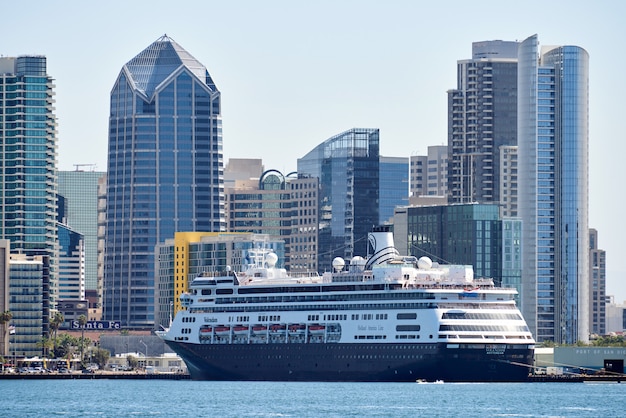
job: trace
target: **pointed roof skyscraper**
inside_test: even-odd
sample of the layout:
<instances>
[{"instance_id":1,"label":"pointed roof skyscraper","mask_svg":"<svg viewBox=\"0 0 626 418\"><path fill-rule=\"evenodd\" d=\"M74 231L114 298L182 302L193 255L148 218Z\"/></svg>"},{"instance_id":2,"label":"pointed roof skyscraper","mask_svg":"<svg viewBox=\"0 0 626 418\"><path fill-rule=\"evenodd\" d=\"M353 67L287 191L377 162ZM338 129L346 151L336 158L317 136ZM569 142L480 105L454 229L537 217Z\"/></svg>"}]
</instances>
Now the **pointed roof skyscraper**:
<instances>
[{"instance_id":1,"label":"pointed roof skyscraper","mask_svg":"<svg viewBox=\"0 0 626 418\"><path fill-rule=\"evenodd\" d=\"M150 328L158 324L167 324L170 306L173 296L173 283L160 284L155 269L155 245L174 238L177 231L219 232L225 229L221 111L221 95L205 67L169 37L162 36L123 66L111 91L108 156L103 316L107 320L118 321L125 327ZM168 297L155 297L155 288L163 285L172 292Z\"/></svg>"},{"instance_id":2,"label":"pointed roof skyscraper","mask_svg":"<svg viewBox=\"0 0 626 418\"><path fill-rule=\"evenodd\" d=\"M210 88L216 91L216 87L212 79L205 66L202 64L171 38L166 35L163 35L131 60L124 67L128 76L136 89L144 94L147 99L151 99L157 87L173 74L183 65L200 80Z\"/></svg>"}]
</instances>

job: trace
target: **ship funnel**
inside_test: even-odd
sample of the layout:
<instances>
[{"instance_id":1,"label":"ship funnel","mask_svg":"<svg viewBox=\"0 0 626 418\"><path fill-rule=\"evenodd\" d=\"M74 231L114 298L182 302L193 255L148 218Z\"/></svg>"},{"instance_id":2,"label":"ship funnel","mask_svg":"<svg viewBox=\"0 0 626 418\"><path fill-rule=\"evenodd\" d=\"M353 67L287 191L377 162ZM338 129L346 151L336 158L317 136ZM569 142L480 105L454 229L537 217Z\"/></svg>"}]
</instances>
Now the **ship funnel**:
<instances>
[{"instance_id":1,"label":"ship funnel","mask_svg":"<svg viewBox=\"0 0 626 418\"><path fill-rule=\"evenodd\" d=\"M366 268L369 269L372 265L381 264L388 262L399 256L399 252L396 250L390 225L382 225L374 228L368 235L368 240L373 250L372 256L367 261Z\"/></svg>"}]
</instances>

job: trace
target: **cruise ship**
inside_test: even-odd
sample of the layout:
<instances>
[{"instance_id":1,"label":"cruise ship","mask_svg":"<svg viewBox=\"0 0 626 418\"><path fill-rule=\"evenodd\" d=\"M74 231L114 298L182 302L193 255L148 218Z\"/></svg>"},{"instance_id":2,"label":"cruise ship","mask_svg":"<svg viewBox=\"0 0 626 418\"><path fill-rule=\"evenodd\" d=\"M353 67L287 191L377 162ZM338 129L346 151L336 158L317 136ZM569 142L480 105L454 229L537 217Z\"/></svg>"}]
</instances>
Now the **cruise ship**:
<instances>
[{"instance_id":1,"label":"cruise ship","mask_svg":"<svg viewBox=\"0 0 626 418\"><path fill-rule=\"evenodd\" d=\"M159 335L186 363L192 379L202 380L315 381L392 381L399 382L434 381L457 382L525 381L532 365L535 341L514 300L517 290L495 287L492 279L474 279L472 266L436 264L426 257L400 256L393 245L393 236L388 227L377 227L367 236L373 252L370 258L355 257L348 263L337 257L333 262L333 271L321 275L295 276L276 266L277 255L261 248L250 255L252 260L246 271L204 275L193 280L188 292L181 296L182 311L178 312L168 329Z\"/></svg>"}]
</instances>

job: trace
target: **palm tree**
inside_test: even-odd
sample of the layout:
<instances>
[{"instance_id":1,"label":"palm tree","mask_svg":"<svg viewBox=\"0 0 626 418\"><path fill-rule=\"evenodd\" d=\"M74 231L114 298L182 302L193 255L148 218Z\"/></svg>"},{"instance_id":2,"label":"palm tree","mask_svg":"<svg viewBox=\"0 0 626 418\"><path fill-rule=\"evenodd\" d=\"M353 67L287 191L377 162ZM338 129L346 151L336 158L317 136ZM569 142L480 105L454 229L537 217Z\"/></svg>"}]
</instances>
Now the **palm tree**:
<instances>
[{"instance_id":1,"label":"palm tree","mask_svg":"<svg viewBox=\"0 0 626 418\"><path fill-rule=\"evenodd\" d=\"M44 336L38 343L37 341L37 347L42 348L43 350L43 357L48 357L48 353L51 348L53 348L53 341L48 338Z\"/></svg>"},{"instance_id":2,"label":"palm tree","mask_svg":"<svg viewBox=\"0 0 626 418\"><path fill-rule=\"evenodd\" d=\"M57 344L57 334L58 330L60 327L64 322L64 317L62 313L57 311L54 314L50 319L49 324L50 327L53 331L54 335L53 344L53 348L55 356L56 356Z\"/></svg>"},{"instance_id":3,"label":"palm tree","mask_svg":"<svg viewBox=\"0 0 626 418\"><path fill-rule=\"evenodd\" d=\"M81 326L81 339L80 343L81 359L81 365L84 361L84 332L85 326L87 322L87 319L85 315L80 315L78 318L78 322Z\"/></svg>"},{"instance_id":4,"label":"palm tree","mask_svg":"<svg viewBox=\"0 0 626 418\"><path fill-rule=\"evenodd\" d=\"M3 337L2 341L5 342L7 341L7 333L8 327L6 327L6 323L7 325L11 320L13 316L11 312L7 310L1 313L0 314L0 322L2 333L2 337ZM5 356L8 354L4 352L4 348L5 344L1 344L0 348L2 351L1 355Z\"/></svg>"}]
</instances>

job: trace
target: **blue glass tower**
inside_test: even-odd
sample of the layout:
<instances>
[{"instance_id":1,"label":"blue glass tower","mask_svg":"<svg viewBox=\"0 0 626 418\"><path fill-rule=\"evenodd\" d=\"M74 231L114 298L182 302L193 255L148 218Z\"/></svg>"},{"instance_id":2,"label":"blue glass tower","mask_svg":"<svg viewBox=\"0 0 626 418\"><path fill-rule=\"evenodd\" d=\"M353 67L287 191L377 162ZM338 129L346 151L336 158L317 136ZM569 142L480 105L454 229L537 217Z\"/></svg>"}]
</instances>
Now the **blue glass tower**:
<instances>
[{"instance_id":1,"label":"blue glass tower","mask_svg":"<svg viewBox=\"0 0 626 418\"><path fill-rule=\"evenodd\" d=\"M522 245L522 307L524 315L538 342L549 340L559 343L573 343L589 340L588 265L589 261L588 198L588 53L578 46L539 47L538 37L534 35L522 42L519 48L518 87L518 130L519 214L523 222Z\"/></svg>"},{"instance_id":2,"label":"blue glass tower","mask_svg":"<svg viewBox=\"0 0 626 418\"><path fill-rule=\"evenodd\" d=\"M357 255L365 257L367 253L367 235L379 220L379 188L380 182L379 129L354 128L334 136L319 145L298 161L298 177L315 177L319 179L319 201L318 222L319 226L318 255L318 271L331 270L331 262L336 257L342 257L348 260Z\"/></svg>"},{"instance_id":3,"label":"blue glass tower","mask_svg":"<svg viewBox=\"0 0 626 418\"><path fill-rule=\"evenodd\" d=\"M380 157L380 171L379 178L380 184L379 199L380 203L379 210L379 224L383 224L390 221L394 214L394 210L396 206L407 206L409 203L409 159L402 157Z\"/></svg>"},{"instance_id":4,"label":"blue glass tower","mask_svg":"<svg viewBox=\"0 0 626 418\"><path fill-rule=\"evenodd\" d=\"M225 230L221 109L220 94L206 68L168 36L162 36L123 67L112 89L110 106L104 282L104 319L120 321L127 327L153 327L155 323L155 245L173 238L176 231L195 231L216 232Z\"/></svg>"}]
</instances>

